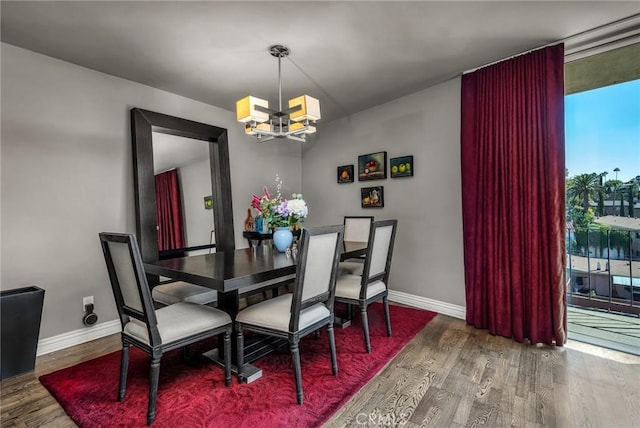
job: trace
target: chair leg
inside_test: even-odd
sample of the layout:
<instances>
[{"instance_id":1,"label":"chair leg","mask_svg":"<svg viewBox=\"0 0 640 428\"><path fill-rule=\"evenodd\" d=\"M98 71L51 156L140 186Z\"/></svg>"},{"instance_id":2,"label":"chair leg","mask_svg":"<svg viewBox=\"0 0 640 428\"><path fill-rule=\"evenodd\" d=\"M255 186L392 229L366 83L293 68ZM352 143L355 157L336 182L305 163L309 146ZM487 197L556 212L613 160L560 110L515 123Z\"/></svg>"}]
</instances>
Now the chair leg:
<instances>
[{"instance_id":1,"label":"chair leg","mask_svg":"<svg viewBox=\"0 0 640 428\"><path fill-rule=\"evenodd\" d=\"M385 296L383 296L383 302L385 317L387 333L388 337L392 336L391 324L390 320L389 307L388 298L385 294Z\"/></svg>"},{"instance_id":2,"label":"chair leg","mask_svg":"<svg viewBox=\"0 0 640 428\"><path fill-rule=\"evenodd\" d=\"M296 390L297 400L298 404L303 404L303 393L301 377L301 368L298 341L290 341L290 349L292 357L293 362L294 374L296 386Z\"/></svg>"},{"instance_id":3,"label":"chair leg","mask_svg":"<svg viewBox=\"0 0 640 428\"><path fill-rule=\"evenodd\" d=\"M184 362L188 362L190 359L190 345L185 345L182 349L182 358Z\"/></svg>"},{"instance_id":4,"label":"chair leg","mask_svg":"<svg viewBox=\"0 0 640 428\"><path fill-rule=\"evenodd\" d=\"M224 333L224 348L225 370L225 384L228 388L231 384L231 327Z\"/></svg>"},{"instance_id":5,"label":"chair leg","mask_svg":"<svg viewBox=\"0 0 640 428\"><path fill-rule=\"evenodd\" d=\"M244 362L244 339L241 325L237 325L236 328L237 329L236 336L236 342L237 352L236 356L237 362L237 374L238 382L243 384L244 380L244 374L243 370Z\"/></svg>"},{"instance_id":6,"label":"chair leg","mask_svg":"<svg viewBox=\"0 0 640 428\"><path fill-rule=\"evenodd\" d=\"M371 349L368 322L367 309L367 308L366 304L362 304L361 303L360 308L362 323L365 345L367 353L371 353Z\"/></svg>"},{"instance_id":7,"label":"chair leg","mask_svg":"<svg viewBox=\"0 0 640 428\"><path fill-rule=\"evenodd\" d=\"M153 355L151 363L150 372L149 401L148 408L147 421L147 425L151 425L155 419L156 403L158 387L161 354L159 355Z\"/></svg>"},{"instance_id":8,"label":"chair leg","mask_svg":"<svg viewBox=\"0 0 640 428\"><path fill-rule=\"evenodd\" d=\"M327 326L330 348L331 356L332 372L334 376L337 375L338 371L336 351L334 332L333 323L329 323L328 328Z\"/></svg>"},{"instance_id":9,"label":"chair leg","mask_svg":"<svg viewBox=\"0 0 640 428\"><path fill-rule=\"evenodd\" d=\"M118 396L118 401L123 401L125 396L126 391L127 377L128 371L129 355L130 345L124 343L121 352L121 357L120 374Z\"/></svg>"}]
</instances>

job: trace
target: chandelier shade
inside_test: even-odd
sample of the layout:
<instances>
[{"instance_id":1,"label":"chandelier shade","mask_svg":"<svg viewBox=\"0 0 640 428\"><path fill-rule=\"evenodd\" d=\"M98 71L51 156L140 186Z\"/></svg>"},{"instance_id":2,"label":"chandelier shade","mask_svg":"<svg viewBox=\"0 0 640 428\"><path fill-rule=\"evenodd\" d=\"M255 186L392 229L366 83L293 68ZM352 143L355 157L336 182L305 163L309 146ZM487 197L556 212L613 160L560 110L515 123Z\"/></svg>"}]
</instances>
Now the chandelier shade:
<instances>
[{"instance_id":1,"label":"chandelier shade","mask_svg":"<svg viewBox=\"0 0 640 428\"><path fill-rule=\"evenodd\" d=\"M265 107L263 108L268 109L268 101L252 96L248 96L236 102L237 121L245 123L252 121L261 123L269 120L269 114L265 112L256 109L256 106Z\"/></svg>"},{"instance_id":2,"label":"chandelier shade","mask_svg":"<svg viewBox=\"0 0 640 428\"><path fill-rule=\"evenodd\" d=\"M319 100L307 95L302 95L288 101L288 109L283 110L282 105L281 59L291 53L287 47L280 45L273 45L269 49L271 55L278 58L278 110L270 109L268 101L252 96L246 96L236 102L236 115L238 121L245 124L245 134L256 136L259 142L284 138L302 142L306 141L306 135L316 133L315 122L321 118Z\"/></svg>"},{"instance_id":3,"label":"chandelier shade","mask_svg":"<svg viewBox=\"0 0 640 428\"><path fill-rule=\"evenodd\" d=\"M306 125L305 124L299 122L295 122L290 125L289 129L292 131L297 133L312 134L316 132L316 128L315 126L310 124Z\"/></svg>"},{"instance_id":4,"label":"chandelier shade","mask_svg":"<svg viewBox=\"0 0 640 428\"><path fill-rule=\"evenodd\" d=\"M293 111L290 115L290 119L297 122L305 120L311 120L316 121L321 118L319 101L316 99L307 95L303 95L296 98L289 100L289 108L292 108L300 104L300 109Z\"/></svg>"},{"instance_id":5,"label":"chandelier shade","mask_svg":"<svg viewBox=\"0 0 640 428\"><path fill-rule=\"evenodd\" d=\"M245 126L245 133L249 135L258 135L259 132L270 132L271 130L271 125L267 123L255 123L257 124L253 125L250 123L246 123Z\"/></svg>"}]
</instances>

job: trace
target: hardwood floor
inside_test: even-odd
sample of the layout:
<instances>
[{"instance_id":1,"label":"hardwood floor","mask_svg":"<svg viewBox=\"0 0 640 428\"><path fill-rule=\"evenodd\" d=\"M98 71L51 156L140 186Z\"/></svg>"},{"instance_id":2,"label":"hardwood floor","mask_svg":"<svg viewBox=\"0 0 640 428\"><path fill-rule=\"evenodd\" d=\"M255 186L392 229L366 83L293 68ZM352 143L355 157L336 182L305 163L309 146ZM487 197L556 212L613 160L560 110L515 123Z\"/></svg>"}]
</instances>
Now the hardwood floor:
<instances>
[{"instance_id":1,"label":"hardwood floor","mask_svg":"<svg viewBox=\"0 0 640 428\"><path fill-rule=\"evenodd\" d=\"M561 348L523 345L467 326L464 321L438 314L406 347L389 365L327 422L326 427L360 426L491 427L640 427L640 358L585 345L571 343ZM55 401L37 380L37 376L120 349L119 335L108 337L37 358L36 372L9 379L1 383L1 427L71 427L75 426Z\"/></svg>"},{"instance_id":2,"label":"hardwood floor","mask_svg":"<svg viewBox=\"0 0 640 428\"><path fill-rule=\"evenodd\" d=\"M470 327L462 320L438 315L384 370L365 387L327 423L326 427L365 426L492 427L640 427L640 358L587 346L580 347L601 354L596 356L571 348L573 344L563 347L529 346Z\"/></svg>"}]
</instances>

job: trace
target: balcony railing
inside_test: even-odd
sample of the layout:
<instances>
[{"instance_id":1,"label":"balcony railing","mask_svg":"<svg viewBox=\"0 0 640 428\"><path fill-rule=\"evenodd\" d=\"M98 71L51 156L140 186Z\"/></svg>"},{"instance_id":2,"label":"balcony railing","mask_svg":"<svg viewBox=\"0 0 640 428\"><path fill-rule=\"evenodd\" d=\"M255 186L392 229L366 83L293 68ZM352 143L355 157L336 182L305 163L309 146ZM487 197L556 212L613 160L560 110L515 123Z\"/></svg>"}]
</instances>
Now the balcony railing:
<instances>
[{"instance_id":1,"label":"balcony railing","mask_svg":"<svg viewBox=\"0 0 640 428\"><path fill-rule=\"evenodd\" d=\"M640 231L611 229L603 230L596 226L582 229L567 228L567 287L567 296L568 304L586 308L595 308L612 312L640 316Z\"/></svg>"}]
</instances>

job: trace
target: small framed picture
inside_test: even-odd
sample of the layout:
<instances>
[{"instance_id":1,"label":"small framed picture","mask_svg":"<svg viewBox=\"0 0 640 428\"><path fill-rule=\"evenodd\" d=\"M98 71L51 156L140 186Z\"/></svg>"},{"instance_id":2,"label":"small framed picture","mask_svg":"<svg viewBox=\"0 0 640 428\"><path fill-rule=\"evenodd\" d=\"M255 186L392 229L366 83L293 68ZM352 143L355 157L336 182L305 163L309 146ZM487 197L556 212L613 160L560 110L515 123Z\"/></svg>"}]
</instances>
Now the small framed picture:
<instances>
[{"instance_id":1,"label":"small framed picture","mask_svg":"<svg viewBox=\"0 0 640 428\"><path fill-rule=\"evenodd\" d=\"M361 208L380 208L384 207L384 190L383 186L376 186L374 187L365 187L361 188Z\"/></svg>"},{"instance_id":2,"label":"small framed picture","mask_svg":"<svg viewBox=\"0 0 640 428\"><path fill-rule=\"evenodd\" d=\"M359 181L382 179L387 179L387 171L386 167L387 161L387 152L385 151L358 156L358 177Z\"/></svg>"},{"instance_id":3,"label":"small framed picture","mask_svg":"<svg viewBox=\"0 0 640 428\"><path fill-rule=\"evenodd\" d=\"M337 183L350 183L354 182L354 165L346 165L337 167Z\"/></svg>"},{"instance_id":4,"label":"small framed picture","mask_svg":"<svg viewBox=\"0 0 640 428\"><path fill-rule=\"evenodd\" d=\"M391 178L408 177L413 176L414 166L413 160L413 156L404 156L402 157L391 158L390 161Z\"/></svg>"},{"instance_id":5,"label":"small framed picture","mask_svg":"<svg viewBox=\"0 0 640 428\"><path fill-rule=\"evenodd\" d=\"M205 196L204 199L204 205L205 209L212 209L213 207L212 195L208 196Z\"/></svg>"}]
</instances>

